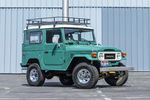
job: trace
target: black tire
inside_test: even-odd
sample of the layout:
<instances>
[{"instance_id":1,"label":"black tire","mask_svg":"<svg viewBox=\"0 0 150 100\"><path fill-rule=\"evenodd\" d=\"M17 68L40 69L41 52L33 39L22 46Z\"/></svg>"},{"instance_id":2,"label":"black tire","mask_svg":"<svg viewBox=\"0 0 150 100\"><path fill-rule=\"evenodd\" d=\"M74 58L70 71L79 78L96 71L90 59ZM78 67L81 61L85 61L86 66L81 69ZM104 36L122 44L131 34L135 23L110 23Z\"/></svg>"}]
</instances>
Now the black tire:
<instances>
[{"instance_id":1,"label":"black tire","mask_svg":"<svg viewBox=\"0 0 150 100\"><path fill-rule=\"evenodd\" d=\"M65 75L61 75L60 77L59 75L59 79L62 84L66 86L70 86L74 84L73 80L71 79L73 78Z\"/></svg>"},{"instance_id":2,"label":"black tire","mask_svg":"<svg viewBox=\"0 0 150 100\"><path fill-rule=\"evenodd\" d=\"M39 65L36 63L34 63L30 65L29 66L27 70L26 76L28 84L31 86L42 86L44 84L45 80L45 75L44 71L41 70ZM37 76L37 80L35 81L31 80L30 76L31 72L32 71L34 70L34 72L37 71L36 76Z\"/></svg>"},{"instance_id":3,"label":"black tire","mask_svg":"<svg viewBox=\"0 0 150 100\"><path fill-rule=\"evenodd\" d=\"M105 80L109 85L114 86L121 86L125 84L128 78L128 71L122 71L117 74L114 74L113 76L113 74L108 76L108 77L105 78Z\"/></svg>"},{"instance_id":4,"label":"black tire","mask_svg":"<svg viewBox=\"0 0 150 100\"><path fill-rule=\"evenodd\" d=\"M72 74L73 81L76 87L81 88L88 89L93 88L96 84L98 80L99 76L99 75L98 71L96 67L89 64L82 62L84 63L80 63L77 65L75 67ZM87 70L89 74L90 72L91 78L90 76L89 81L86 82L88 83L85 83L81 82L80 77L79 79L80 71L83 71L81 70L86 70L85 73ZM87 78L87 77L80 75L83 77ZM84 71L83 72L84 75Z\"/></svg>"}]
</instances>

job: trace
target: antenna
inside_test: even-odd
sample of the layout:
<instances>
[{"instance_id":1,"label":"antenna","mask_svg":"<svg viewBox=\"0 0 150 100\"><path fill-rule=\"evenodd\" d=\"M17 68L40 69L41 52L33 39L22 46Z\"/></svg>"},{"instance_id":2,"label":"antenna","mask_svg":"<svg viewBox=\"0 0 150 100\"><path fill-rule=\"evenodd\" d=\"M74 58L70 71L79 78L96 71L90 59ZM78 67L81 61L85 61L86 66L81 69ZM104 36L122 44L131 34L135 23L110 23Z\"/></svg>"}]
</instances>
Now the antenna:
<instances>
[{"instance_id":1,"label":"antenna","mask_svg":"<svg viewBox=\"0 0 150 100\"><path fill-rule=\"evenodd\" d=\"M64 21L68 21L69 13L69 0L63 0L62 4L63 8L62 15L64 19L62 20Z\"/></svg>"}]
</instances>

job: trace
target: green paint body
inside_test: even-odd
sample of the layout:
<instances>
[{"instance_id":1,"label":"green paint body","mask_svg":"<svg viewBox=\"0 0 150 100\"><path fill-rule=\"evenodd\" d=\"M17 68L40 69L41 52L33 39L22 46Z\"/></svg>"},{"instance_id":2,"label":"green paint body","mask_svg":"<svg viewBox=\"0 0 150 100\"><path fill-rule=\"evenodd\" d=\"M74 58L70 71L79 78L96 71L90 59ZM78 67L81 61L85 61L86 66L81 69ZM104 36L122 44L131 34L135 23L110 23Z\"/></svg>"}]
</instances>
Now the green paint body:
<instances>
[{"instance_id":1,"label":"green paint body","mask_svg":"<svg viewBox=\"0 0 150 100\"><path fill-rule=\"evenodd\" d=\"M77 43L72 41L73 44L72 45L68 44L70 42L65 40L64 32L64 28L59 28L61 31L62 36L63 40L63 43L56 43L58 44L50 43L46 43L46 31L49 30L54 30L52 29L40 29L40 31L42 31L43 38L41 43L39 44L33 44L25 43L25 41L22 45L22 54L24 54L22 57L22 65L25 66L26 66L29 60L32 59L36 59L39 61L41 69L44 70L51 70L66 71L68 68L72 60L76 57L84 57L89 60L92 61L99 61L98 56L97 58L93 58L91 55L92 52L112 52L110 51L103 51L106 49L111 49L116 50L113 52L121 52L121 50L113 47L108 47L100 46L96 45L96 41L91 42L89 46L88 42L83 42ZM26 36L27 31L39 31L39 29L34 29L32 30L25 30L24 33L24 41ZM120 64L119 63L119 61L116 61L116 63L110 63L109 61L109 66L116 65ZM122 57L122 60L126 60L126 58ZM48 53L45 53L45 51L48 51Z\"/></svg>"}]
</instances>

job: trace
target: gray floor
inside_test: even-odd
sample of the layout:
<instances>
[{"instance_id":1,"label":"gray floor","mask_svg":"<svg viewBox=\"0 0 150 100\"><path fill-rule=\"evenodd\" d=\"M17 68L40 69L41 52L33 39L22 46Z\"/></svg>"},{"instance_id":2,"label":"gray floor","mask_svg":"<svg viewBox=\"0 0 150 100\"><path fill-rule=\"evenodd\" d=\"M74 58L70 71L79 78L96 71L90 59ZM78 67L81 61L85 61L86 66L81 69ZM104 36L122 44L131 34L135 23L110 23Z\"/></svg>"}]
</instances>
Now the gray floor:
<instances>
[{"instance_id":1,"label":"gray floor","mask_svg":"<svg viewBox=\"0 0 150 100\"><path fill-rule=\"evenodd\" d=\"M0 74L0 100L71 100L69 99L78 100L144 100L150 100L150 72L130 72L129 75L129 79L127 83L124 86L120 87L113 87L108 85L102 80L99 81L95 88L91 89L78 89L74 87L65 87L61 85L57 77L56 77L51 80L47 80L44 85L45 86L39 87L34 87L28 86L26 80L25 75L6 75Z\"/></svg>"}]
</instances>

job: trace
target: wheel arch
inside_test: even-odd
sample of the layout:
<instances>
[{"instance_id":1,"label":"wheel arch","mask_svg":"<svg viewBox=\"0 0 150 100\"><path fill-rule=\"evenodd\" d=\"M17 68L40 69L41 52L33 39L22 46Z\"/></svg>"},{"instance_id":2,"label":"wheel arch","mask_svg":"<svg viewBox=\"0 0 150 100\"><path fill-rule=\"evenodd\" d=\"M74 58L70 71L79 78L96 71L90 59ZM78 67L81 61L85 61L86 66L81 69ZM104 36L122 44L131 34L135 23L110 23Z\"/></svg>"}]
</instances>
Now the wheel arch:
<instances>
[{"instance_id":1,"label":"wheel arch","mask_svg":"<svg viewBox=\"0 0 150 100\"><path fill-rule=\"evenodd\" d=\"M99 70L98 67L99 69L100 63L96 60L90 60L85 57L74 57L68 67L67 70L72 72L76 65L82 62L85 62L94 66L98 69L98 72Z\"/></svg>"},{"instance_id":2,"label":"wheel arch","mask_svg":"<svg viewBox=\"0 0 150 100\"><path fill-rule=\"evenodd\" d=\"M40 67L40 64L39 59L35 58L30 58L29 60L28 58L27 66L27 68L30 64L35 63L39 64Z\"/></svg>"}]
</instances>

